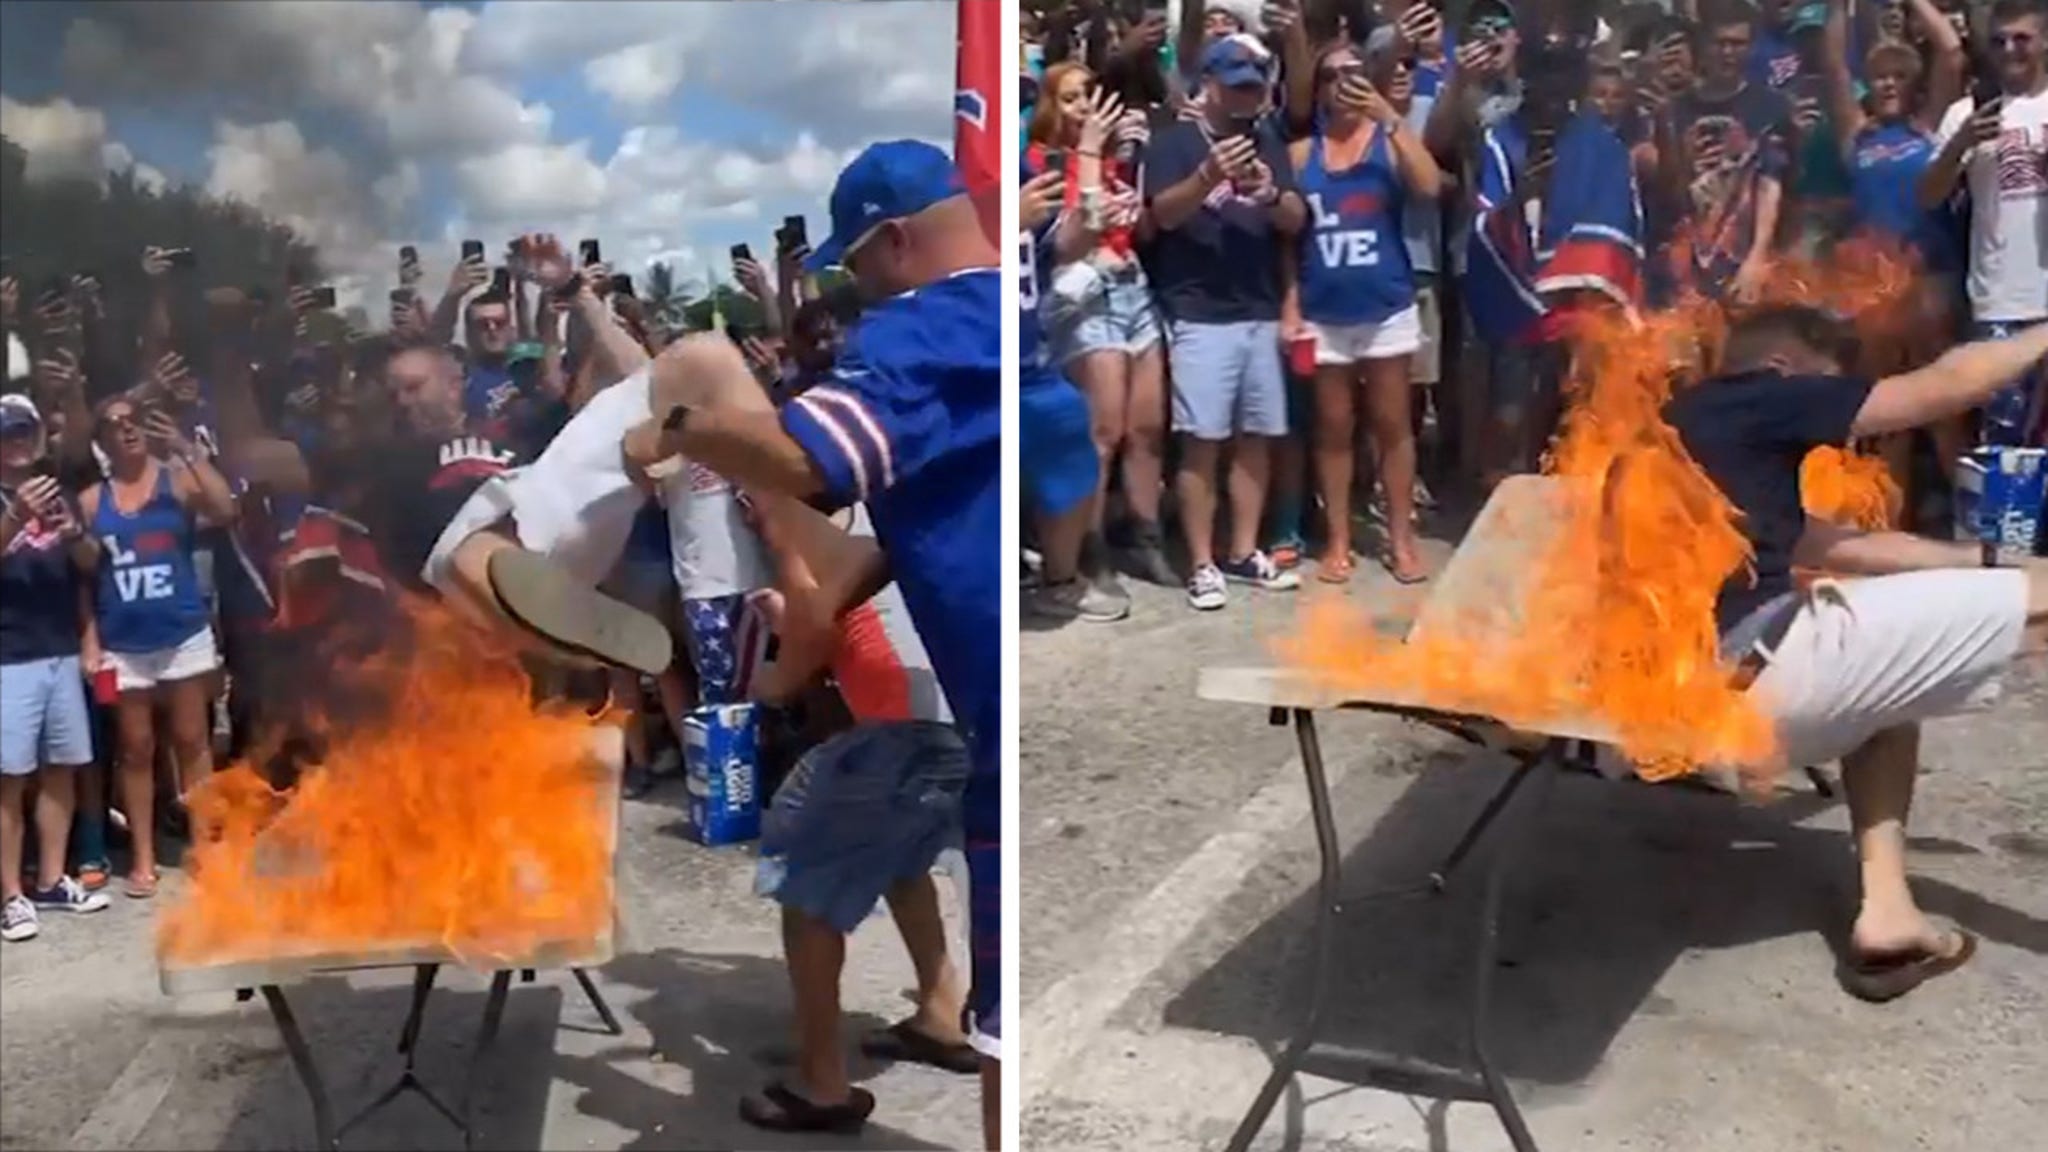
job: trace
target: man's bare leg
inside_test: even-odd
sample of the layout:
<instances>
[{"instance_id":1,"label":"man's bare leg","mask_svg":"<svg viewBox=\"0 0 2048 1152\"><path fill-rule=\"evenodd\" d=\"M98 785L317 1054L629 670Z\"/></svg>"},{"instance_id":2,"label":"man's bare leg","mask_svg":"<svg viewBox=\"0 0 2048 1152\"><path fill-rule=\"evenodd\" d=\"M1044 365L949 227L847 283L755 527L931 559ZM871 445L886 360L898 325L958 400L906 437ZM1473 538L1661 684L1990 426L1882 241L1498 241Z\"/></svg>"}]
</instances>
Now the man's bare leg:
<instances>
[{"instance_id":1,"label":"man's bare leg","mask_svg":"<svg viewBox=\"0 0 2048 1152\"><path fill-rule=\"evenodd\" d=\"M1906 859L1906 829L1919 765L1920 731L1918 725L1904 725L1880 733L1843 759L1843 780L1860 867L1861 903L1851 935L1851 949L1855 955L1895 954L1918 949L1942 955L1956 946L1922 914L1909 888Z\"/></svg>"},{"instance_id":2,"label":"man's bare leg","mask_svg":"<svg viewBox=\"0 0 2048 1152\"><path fill-rule=\"evenodd\" d=\"M798 1048L795 1091L811 1103L828 1106L846 1103L852 1094L840 1037L840 983L846 951L845 936L828 924L790 908L783 909L783 935L793 997Z\"/></svg>"},{"instance_id":3,"label":"man's bare leg","mask_svg":"<svg viewBox=\"0 0 2048 1152\"><path fill-rule=\"evenodd\" d=\"M918 1011L908 1024L921 1033L950 1046L966 1043L961 1021L966 989L950 957L936 884L929 873L898 882L884 894L917 976Z\"/></svg>"}]
</instances>

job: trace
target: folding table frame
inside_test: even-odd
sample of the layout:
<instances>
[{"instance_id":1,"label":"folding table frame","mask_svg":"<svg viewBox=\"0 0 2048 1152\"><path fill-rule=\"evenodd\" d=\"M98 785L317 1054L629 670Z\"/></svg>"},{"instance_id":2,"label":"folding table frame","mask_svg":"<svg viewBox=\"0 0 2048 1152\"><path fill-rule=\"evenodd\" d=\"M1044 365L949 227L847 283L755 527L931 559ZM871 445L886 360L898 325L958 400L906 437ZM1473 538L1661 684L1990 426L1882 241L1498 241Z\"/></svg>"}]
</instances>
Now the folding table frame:
<instances>
[{"instance_id":1,"label":"folding table frame","mask_svg":"<svg viewBox=\"0 0 2048 1152\"><path fill-rule=\"evenodd\" d=\"M434 1110L462 1133L465 1148L475 1148L474 1102L481 1077L499 1031L514 970L506 969L493 972L481 1021L457 1105L451 1109L418 1075L415 1062L426 1007L442 964L436 962L415 963L410 1006L396 1046L404 1061L398 1078L373 1099L336 1125L329 1090L295 1017L282 985L273 983L236 989L237 1001L247 1001L260 992L277 1027L295 1071L310 1097L317 1147L324 1152L336 1152L347 1133L409 1091L422 1097ZM623 1035L623 1028L584 967L569 968L611 1036ZM533 968L519 969L522 983L531 983L537 974Z\"/></svg>"}]
</instances>

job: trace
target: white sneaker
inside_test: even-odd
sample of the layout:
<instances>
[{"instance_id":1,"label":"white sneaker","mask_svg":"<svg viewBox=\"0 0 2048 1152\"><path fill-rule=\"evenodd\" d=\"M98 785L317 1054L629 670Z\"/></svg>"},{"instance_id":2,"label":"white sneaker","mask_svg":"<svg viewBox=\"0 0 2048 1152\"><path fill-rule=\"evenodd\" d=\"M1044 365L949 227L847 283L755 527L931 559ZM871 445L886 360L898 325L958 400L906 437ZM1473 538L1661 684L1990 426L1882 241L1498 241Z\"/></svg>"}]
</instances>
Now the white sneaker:
<instances>
[{"instance_id":1,"label":"white sneaker","mask_svg":"<svg viewBox=\"0 0 2048 1152\"><path fill-rule=\"evenodd\" d=\"M39 934L39 923L35 908L26 897L19 895L8 899L0 909L0 939L9 942L22 942L33 938Z\"/></svg>"},{"instance_id":2,"label":"white sneaker","mask_svg":"<svg viewBox=\"0 0 2048 1152\"><path fill-rule=\"evenodd\" d=\"M96 912L108 908L110 901L104 892L89 892L75 879L67 875L60 878L58 882L48 889L31 893L30 898L35 908L82 913Z\"/></svg>"},{"instance_id":3,"label":"white sneaker","mask_svg":"<svg viewBox=\"0 0 2048 1152\"><path fill-rule=\"evenodd\" d=\"M1202 611L1218 610L1226 606L1228 597L1225 576L1214 564L1206 564L1195 568L1186 585L1188 601L1192 608Z\"/></svg>"},{"instance_id":4,"label":"white sneaker","mask_svg":"<svg viewBox=\"0 0 2048 1152\"><path fill-rule=\"evenodd\" d=\"M1077 578L1060 584L1043 584L1029 591L1027 602L1029 610L1034 614L1052 619L1077 620L1092 623L1110 623L1126 619L1131 611L1128 598L1085 578Z\"/></svg>"}]
</instances>

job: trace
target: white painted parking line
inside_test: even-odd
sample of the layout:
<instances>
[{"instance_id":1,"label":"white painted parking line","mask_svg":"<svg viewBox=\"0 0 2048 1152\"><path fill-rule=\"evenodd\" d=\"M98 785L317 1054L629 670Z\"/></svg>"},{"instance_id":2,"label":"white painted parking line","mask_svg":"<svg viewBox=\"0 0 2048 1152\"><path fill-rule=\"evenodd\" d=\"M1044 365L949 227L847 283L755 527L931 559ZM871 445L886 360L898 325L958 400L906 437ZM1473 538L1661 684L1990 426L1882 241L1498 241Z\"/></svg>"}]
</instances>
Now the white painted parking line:
<instances>
[{"instance_id":1,"label":"white painted parking line","mask_svg":"<svg viewBox=\"0 0 2048 1152\"><path fill-rule=\"evenodd\" d=\"M185 1061L184 1034L178 1030L152 1024L149 1037L71 1136L69 1147L81 1150L117 1150L131 1147L167 1097Z\"/></svg>"},{"instance_id":2,"label":"white painted parking line","mask_svg":"<svg viewBox=\"0 0 2048 1152\"><path fill-rule=\"evenodd\" d=\"M1095 948L1099 961L1064 975L1024 1010L1027 1053L1022 1072L1022 1102L1027 1108L1038 1095L1053 1086L1079 1055L1096 1043L1114 1013L1187 942L1199 925L1238 890L1247 874L1275 849L1279 840L1309 815L1300 759L1291 757L1239 810L1229 825L1199 847L1150 892L1128 906ZM1336 757L1325 766L1333 791L1348 774L1348 757Z\"/></svg>"}]
</instances>

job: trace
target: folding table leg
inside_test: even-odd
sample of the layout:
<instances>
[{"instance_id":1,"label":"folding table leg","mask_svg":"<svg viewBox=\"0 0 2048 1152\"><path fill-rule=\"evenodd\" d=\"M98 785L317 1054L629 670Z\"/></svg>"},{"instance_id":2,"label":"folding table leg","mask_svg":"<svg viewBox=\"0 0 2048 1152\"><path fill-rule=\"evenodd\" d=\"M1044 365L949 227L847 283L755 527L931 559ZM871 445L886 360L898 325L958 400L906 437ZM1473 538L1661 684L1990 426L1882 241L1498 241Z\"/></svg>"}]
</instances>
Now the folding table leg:
<instances>
[{"instance_id":1,"label":"folding table leg","mask_svg":"<svg viewBox=\"0 0 2048 1152\"><path fill-rule=\"evenodd\" d=\"M283 991L279 986L266 984L259 988L278 1028L294 1068L309 1094L313 1111L316 1146L325 1152L332 1152L339 1147L339 1139L325 1085Z\"/></svg>"},{"instance_id":2,"label":"folding table leg","mask_svg":"<svg viewBox=\"0 0 2048 1152\"><path fill-rule=\"evenodd\" d=\"M438 973L439 964L421 964L415 966L415 976L410 1010L400 1034L398 1051L406 1056L406 1067L409 1071L414 1065L413 1055L423 1024L424 1011Z\"/></svg>"},{"instance_id":3,"label":"folding table leg","mask_svg":"<svg viewBox=\"0 0 2048 1152\"><path fill-rule=\"evenodd\" d=\"M477 1093L487 1061L499 1031L513 973L507 970L497 972L493 975L476 1044L466 1078L460 1105L465 1150L476 1147L474 1108Z\"/></svg>"},{"instance_id":4,"label":"folding table leg","mask_svg":"<svg viewBox=\"0 0 2048 1152\"><path fill-rule=\"evenodd\" d=\"M1552 742L1536 757L1523 759L1488 801L1478 816L1467 828L1446 858L1430 875L1430 883L1439 893L1446 888L1449 879L1503 811L1540 761L1552 755L1557 742Z\"/></svg>"},{"instance_id":5,"label":"folding table leg","mask_svg":"<svg viewBox=\"0 0 2048 1152\"><path fill-rule=\"evenodd\" d=\"M1329 963L1336 911L1342 899L1342 847L1337 836L1329 790L1313 715L1309 710L1296 709L1292 713L1305 774L1321 862L1317 891L1317 911L1314 937L1309 1006L1294 1035L1275 1061L1274 1067L1227 1145L1229 1152L1246 1152L1312 1047L1321 1026L1328 989Z\"/></svg>"},{"instance_id":6,"label":"folding table leg","mask_svg":"<svg viewBox=\"0 0 2048 1152\"><path fill-rule=\"evenodd\" d=\"M585 969L578 967L570 969L609 1033L614 1036L623 1036L623 1029L606 1000Z\"/></svg>"},{"instance_id":7,"label":"folding table leg","mask_svg":"<svg viewBox=\"0 0 2048 1152\"><path fill-rule=\"evenodd\" d=\"M1486 879L1475 956L1469 1023L1469 1046L1487 1097L1516 1152L1539 1152L1505 1078L1497 1069L1488 1043L1494 980L1498 962L1500 912L1505 886L1529 826L1536 820L1556 773L1566 745L1555 740L1516 774L1518 779L1537 778L1537 786L1514 817L1503 823Z\"/></svg>"}]
</instances>

